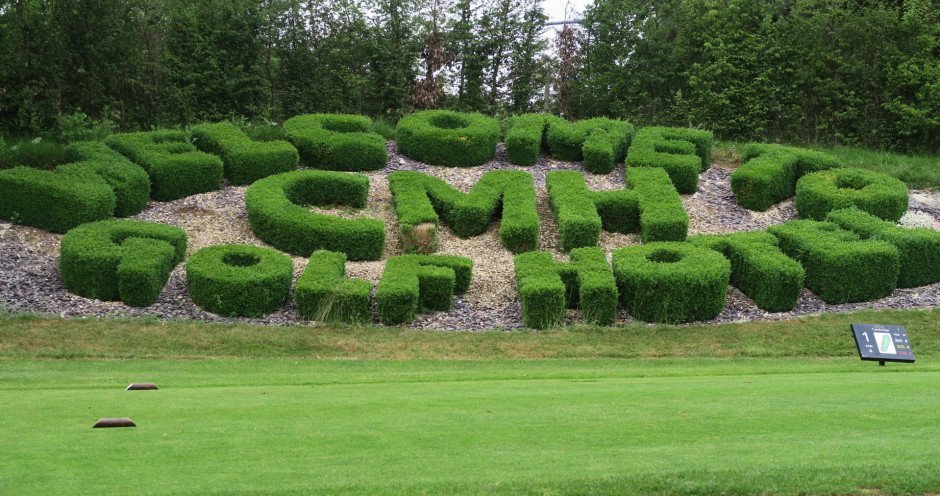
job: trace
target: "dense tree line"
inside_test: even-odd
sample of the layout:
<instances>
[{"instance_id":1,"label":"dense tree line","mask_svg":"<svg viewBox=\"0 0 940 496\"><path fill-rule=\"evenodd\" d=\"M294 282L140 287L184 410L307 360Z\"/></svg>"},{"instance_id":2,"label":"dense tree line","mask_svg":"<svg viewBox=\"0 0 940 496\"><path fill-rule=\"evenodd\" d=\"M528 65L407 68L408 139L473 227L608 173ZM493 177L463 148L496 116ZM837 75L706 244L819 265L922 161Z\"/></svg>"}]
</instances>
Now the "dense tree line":
<instances>
[{"instance_id":1,"label":"dense tree line","mask_svg":"<svg viewBox=\"0 0 940 496\"><path fill-rule=\"evenodd\" d=\"M603 115L647 123L696 126L713 130L720 138L842 143L907 150L940 150L940 0L845 1L817 0L598 0L584 11L584 23L560 34L546 26L542 0L0 0L0 128L15 134L51 129L78 110L126 129L172 126L236 117L278 121L306 112L343 112L364 114L392 121L416 108L441 107L504 114L546 110L577 118Z\"/></svg>"}]
</instances>

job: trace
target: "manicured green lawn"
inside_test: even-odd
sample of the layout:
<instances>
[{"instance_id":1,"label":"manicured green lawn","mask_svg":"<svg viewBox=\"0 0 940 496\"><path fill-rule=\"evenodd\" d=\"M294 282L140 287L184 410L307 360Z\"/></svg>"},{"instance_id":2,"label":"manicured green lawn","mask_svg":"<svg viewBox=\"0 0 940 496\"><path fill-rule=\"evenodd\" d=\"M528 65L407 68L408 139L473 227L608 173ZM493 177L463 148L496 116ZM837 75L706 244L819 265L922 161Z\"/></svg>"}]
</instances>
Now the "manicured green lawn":
<instances>
[{"instance_id":1,"label":"manicured green lawn","mask_svg":"<svg viewBox=\"0 0 940 496\"><path fill-rule=\"evenodd\" d=\"M0 487L5 494L492 494L674 494L837 494L876 490L892 493L926 493L940 487L940 426L940 360L882 368L849 357L837 359L733 359L494 361L334 361L267 359L172 361L0 361L0 447ZM129 416L139 424L135 429L92 430L89 426L101 416ZM121 391L132 380L155 380L163 389L149 392Z\"/></svg>"},{"instance_id":2,"label":"manicured green lawn","mask_svg":"<svg viewBox=\"0 0 940 496\"><path fill-rule=\"evenodd\" d=\"M940 311L900 311L829 315L782 322L679 326L632 325L613 329L578 328L541 332L441 332L377 328L262 327L134 320L100 321L0 315L0 494L754 494L931 494L940 484ZM919 362L884 366L858 360L847 325L851 322L899 322L907 325ZM91 429L98 417L129 416L139 425L131 429ZM160 391L125 392L122 388L132 381L156 381Z\"/></svg>"}]
</instances>

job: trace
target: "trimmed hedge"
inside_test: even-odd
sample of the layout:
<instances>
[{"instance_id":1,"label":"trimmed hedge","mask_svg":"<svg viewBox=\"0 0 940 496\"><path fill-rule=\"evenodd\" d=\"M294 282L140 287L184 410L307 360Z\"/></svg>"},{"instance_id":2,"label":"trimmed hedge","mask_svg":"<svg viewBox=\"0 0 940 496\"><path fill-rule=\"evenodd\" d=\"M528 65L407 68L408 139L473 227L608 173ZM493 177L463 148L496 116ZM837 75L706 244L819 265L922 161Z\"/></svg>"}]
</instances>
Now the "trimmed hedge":
<instances>
[{"instance_id":1,"label":"trimmed hedge","mask_svg":"<svg viewBox=\"0 0 940 496\"><path fill-rule=\"evenodd\" d=\"M405 251L426 253L437 249L437 228L440 216L458 236L465 238L483 234L496 215L501 215L500 236L503 246L515 253L536 249L539 241L539 218L536 207L536 195L531 175L521 171L499 170L485 173L467 194L450 186L446 181L427 174L410 171L401 171L390 174L388 178Z\"/></svg>"},{"instance_id":2,"label":"trimmed hedge","mask_svg":"<svg viewBox=\"0 0 940 496\"><path fill-rule=\"evenodd\" d=\"M111 135L104 141L108 146L116 150L144 169L150 176L152 187L151 195L155 200L169 201L200 193L216 190L220 187L223 171L223 163L219 157L198 151L195 146L188 142L186 132L170 130L159 130L147 132L124 133Z\"/></svg>"},{"instance_id":3,"label":"trimmed hedge","mask_svg":"<svg viewBox=\"0 0 940 496\"><path fill-rule=\"evenodd\" d=\"M402 255L389 258L376 292L379 318L384 325L393 325L413 322L418 311L446 311L451 309L453 296L465 293L469 287L473 263L471 259L465 257L437 255Z\"/></svg>"},{"instance_id":4,"label":"trimmed hedge","mask_svg":"<svg viewBox=\"0 0 940 496\"><path fill-rule=\"evenodd\" d=\"M112 189L105 180L94 174L81 174L80 178L72 174L62 174L52 171L41 170L28 167L16 167L8 170L0 170L0 218L19 224L30 226L57 233L63 233L79 225L89 222L107 219L113 217L116 205L116 198Z\"/></svg>"},{"instance_id":5,"label":"trimmed hedge","mask_svg":"<svg viewBox=\"0 0 940 496\"><path fill-rule=\"evenodd\" d=\"M571 161L583 161L583 167L594 174L606 174L611 172L616 164L623 161L634 134L634 127L629 122L604 118L593 118L585 120L570 122L560 119L546 119L548 127L545 138L548 149L552 156L560 160Z\"/></svg>"},{"instance_id":6,"label":"trimmed hedge","mask_svg":"<svg viewBox=\"0 0 940 496\"><path fill-rule=\"evenodd\" d=\"M627 167L648 167L665 169L678 191L684 194L694 193L697 189L699 174L711 166L711 152L714 140L711 132L696 129L659 127L644 127L637 132L629 148L627 159Z\"/></svg>"},{"instance_id":7,"label":"trimmed hedge","mask_svg":"<svg viewBox=\"0 0 940 496\"><path fill-rule=\"evenodd\" d=\"M782 145L752 143L742 146L742 165L731 173L731 189L740 205L748 210L765 211L773 205L794 195L797 181L803 175L814 172L841 167L841 163L836 158L820 152Z\"/></svg>"},{"instance_id":8,"label":"trimmed hedge","mask_svg":"<svg viewBox=\"0 0 940 496\"><path fill-rule=\"evenodd\" d=\"M302 163L311 168L344 171L359 171L378 170L384 168L388 158L385 138L374 132L372 120L364 116L345 114L306 114L290 118L283 125L286 136L298 149Z\"/></svg>"},{"instance_id":9,"label":"trimmed hedge","mask_svg":"<svg viewBox=\"0 0 940 496\"><path fill-rule=\"evenodd\" d=\"M730 262L719 253L688 243L662 242L626 247L613 252L613 270L623 305L635 319L650 322L679 323L715 318L722 310L725 303L731 268Z\"/></svg>"},{"instance_id":10,"label":"trimmed hedge","mask_svg":"<svg viewBox=\"0 0 940 496\"><path fill-rule=\"evenodd\" d=\"M385 226L382 221L369 218L345 219L339 217L312 212L305 206L312 205L326 206L333 205L344 205L355 208L365 207L369 191L369 178L363 175L328 171L302 170L270 176L257 181L248 188L245 194L245 200L249 221L253 231L257 236L277 249L300 256L310 256L315 250L323 249L345 253L350 260L378 260L382 256L385 238Z\"/></svg>"},{"instance_id":11,"label":"trimmed hedge","mask_svg":"<svg viewBox=\"0 0 940 496\"><path fill-rule=\"evenodd\" d=\"M776 312L788 311L795 307L800 295L805 277L805 271L798 262L786 256L778 247L778 240L773 234L762 232L743 232L724 235L702 235L690 237L688 241L692 244L717 251L723 254L731 263L730 283L754 301L757 306L765 311Z\"/></svg>"},{"instance_id":12,"label":"trimmed hedge","mask_svg":"<svg viewBox=\"0 0 940 496\"><path fill-rule=\"evenodd\" d=\"M254 141L238 127L230 122L200 124L192 127L191 131L196 147L205 152L214 154L223 158L224 176L232 185L241 185L250 184L259 179L272 175L297 169L299 158L297 149L286 141Z\"/></svg>"},{"instance_id":13,"label":"trimmed hedge","mask_svg":"<svg viewBox=\"0 0 940 496\"><path fill-rule=\"evenodd\" d=\"M548 150L547 137L549 126L554 123L565 122L561 118L551 114L539 113L530 113L511 117L507 119L507 123L504 140L508 161L515 165L530 166L536 163L542 150Z\"/></svg>"},{"instance_id":14,"label":"trimmed hedge","mask_svg":"<svg viewBox=\"0 0 940 496\"><path fill-rule=\"evenodd\" d=\"M940 282L940 233L934 230L925 228L904 228L853 207L830 212L826 220L854 233L863 239L876 239L885 241L896 247L899 253L899 268L898 287L907 288L922 286Z\"/></svg>"},{"instance_id":15,"label":"trimmed hedge","mask_svg":"<svg viewBox=\"0 0 940 496\"><path fill-rule=\"evenodd\" d=\"M345 278L346 257L343 253L319 250L312 254L304 271L297 283L295 290L295 297L299 314L302 318L322 322L335 322L358 323L368 321L370 317L370 300L371 284L366 280Z\"/></svg>"},{"instance_id":16,"label":"trimmed hedge","mask_svg":"<svg viewBox=\"0 0 940 496\"><path fill-rule=\"evenodd\" d=\"M875 300L889 295L896 288L899 271L899 256L897 248L887 242L879 240L861 240L859 236L832 223L809 220L795 220L779 225L771 226L768 230L780 240L780 248L784 253L800 262L806 272L805 286L827 303L834 304L860 302Z\"/></svg>"},{"instance_id":17,"label":"trimmed hedge","mask_svg":"<svg viewBox=\"0 0 940 496\"><path fill-rule=\"evenodd\" d=\"M597 245L601 229L623 233L640 232L644 242L665 241L683 241L687 234L688 218L679 195L665 171L657 168L628 168L625 190L604 191L590 191L582 174L576 171L553 171L548 173L546 180L550 203L557 220L563 250L568 251L574 248Z\"/></svg>"},{"instance_id":18,"label":"trimmed hedge","mask_svg":"<svg viewBox=\"0 0 940 496\"><path fill-rule=\"evenodd\" d=\"M114 216L125 217L137 214L147 207L150 195L150 179L146 171L103 143L96 141L79 141L68 144L65 149L67 161L71 162L58 167L57 172L79 174L92 173L101 177L113 190L116 201Z\"/></svg>"},{"instance_id":19,"label":"trimmed hedge","mask_svg":"<svg viewBox=\"0 0 940 496\"><path fill-rule=\"evenodd\" d=\"M260 317L280 309L287 300L293 275L293 263L289 256L269 248L236 244L210 246L196 251L186 263L186 270L190 297L196 305L210 312L229 317Z\"/></svg>"},{"instance_id":20,"label":"trimmed hedge","mask_svg":"<svg viewBox=\"0 0 940 496\"><path fill-rule=\"evenodd\" d=\"M868 170L851 168L840 168L811 173L803 177L797 182L795 204L800 217L823 221L829 212L854 206L885 220L896 222L908 210L908 189L905 183L889 175Z\"/></svg>"},{"instance_id":21,"label":"trimmed hedge","mask_svg":"<svg viewBox=\"0 0 940 496\"><path fill-rule=\"evenodd\" d=\"M414 159L433 165L464 167L482 165L493 158L500 135L500 126L496 119L477 113L463 113L444 110L428 110L414 113L400 119L396 129L396 143L399 150L404 154Z\"/></svg>"},{"instance_id":22,"label":"trimmed hedge","mask_svg":"<svg viewBox=\"0 0 940 496\"><path fill-rule=\"evenodd\" d=\"M187 234L179 227L149 222L133 220L106 220L82 225L71 230L62 237L60 253L60 269L63 285L69 291L80 296L109 301L122 301L127 305L143 307L154 303L165 285L171 271L185 256L187 244Z\"/></svg>"},{"instance_id":23,"label":"trimmed hedge","mask_svg":"<svg viewBox=\"0 0 940 496\"><path fill-rule=\"evenodd\" d=\"M615 321L618 298L616 282L603 250L594 247L572 249L570 263L556 262L549 252L528 252L514 256L515 273L522 307L522 319L526 326L538 329L543 329L563 325L565 316L565 308L581 308L583 321L600 325L610 325Z\"/></svg>"}]
</instances>

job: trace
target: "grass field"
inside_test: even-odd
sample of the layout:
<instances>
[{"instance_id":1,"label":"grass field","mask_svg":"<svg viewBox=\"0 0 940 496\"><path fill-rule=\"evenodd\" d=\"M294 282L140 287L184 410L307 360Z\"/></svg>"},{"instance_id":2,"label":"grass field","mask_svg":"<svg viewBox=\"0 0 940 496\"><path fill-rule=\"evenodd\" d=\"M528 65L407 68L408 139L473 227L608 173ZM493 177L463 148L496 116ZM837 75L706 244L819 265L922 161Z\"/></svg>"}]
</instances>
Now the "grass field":
<instances>
[{"instance_id":1,"label":"grass field","mask_svg":"<svg viewBox=\"0 0 940 496\"><path fill-rule=\"evenodd\" d=\"M278 328L172 322L68 320L23 316L0 316L0 494L913 494L937 493L940 479L940 311L903 311L815 317L786 322L673 327L637 325L619 329L576 328L546 332L453 333L375 328ZM908 326L918 361L915 365L860 363L847 328L852 321L899 322ZM135 429L90 429L96 419L108 416L129 416L139 424ZM126 392L122 388L132 381L157 381L160 391Z\"/></svg>"},{"instance_id":2,"label":"grass field","mask_svg":"<svg viewBox=\"0 0 940 496\"><path fill-rule=\"evenodd\" d=\"M842 146L829 147L815 146L813 148L835 156L846 166L868 169L887 174L898 178L907 183L909 187L917 189L932 189L940 187L940 156L916 155L901 154L884 151L877 151L854 147ZM743 143L729 142L718 142L716 146L716 159L728 162L734 162L741 161L737 151Z\"/></svg>"}]
</instances>

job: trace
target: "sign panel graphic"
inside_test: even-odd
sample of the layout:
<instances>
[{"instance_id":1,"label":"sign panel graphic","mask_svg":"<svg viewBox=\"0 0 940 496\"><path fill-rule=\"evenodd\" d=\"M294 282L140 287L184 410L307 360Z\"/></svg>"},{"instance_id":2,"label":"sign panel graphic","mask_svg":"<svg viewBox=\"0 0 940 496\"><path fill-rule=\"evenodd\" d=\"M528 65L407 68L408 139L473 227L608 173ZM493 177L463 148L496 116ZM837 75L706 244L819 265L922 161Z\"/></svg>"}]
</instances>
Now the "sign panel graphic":
<instances>
[{"instance_id":1,"label":"sign panel graphic","mask_svg":"<svg viewBox=\"0 0 940 496\"><path fill-rule=\"evenodd\" d=\"M851 326L859 353L861 359L885 362L914 362L915 360L912 348L906 330L903 326L874 324L851 324Z\"/></svg>"}]
</instances>

